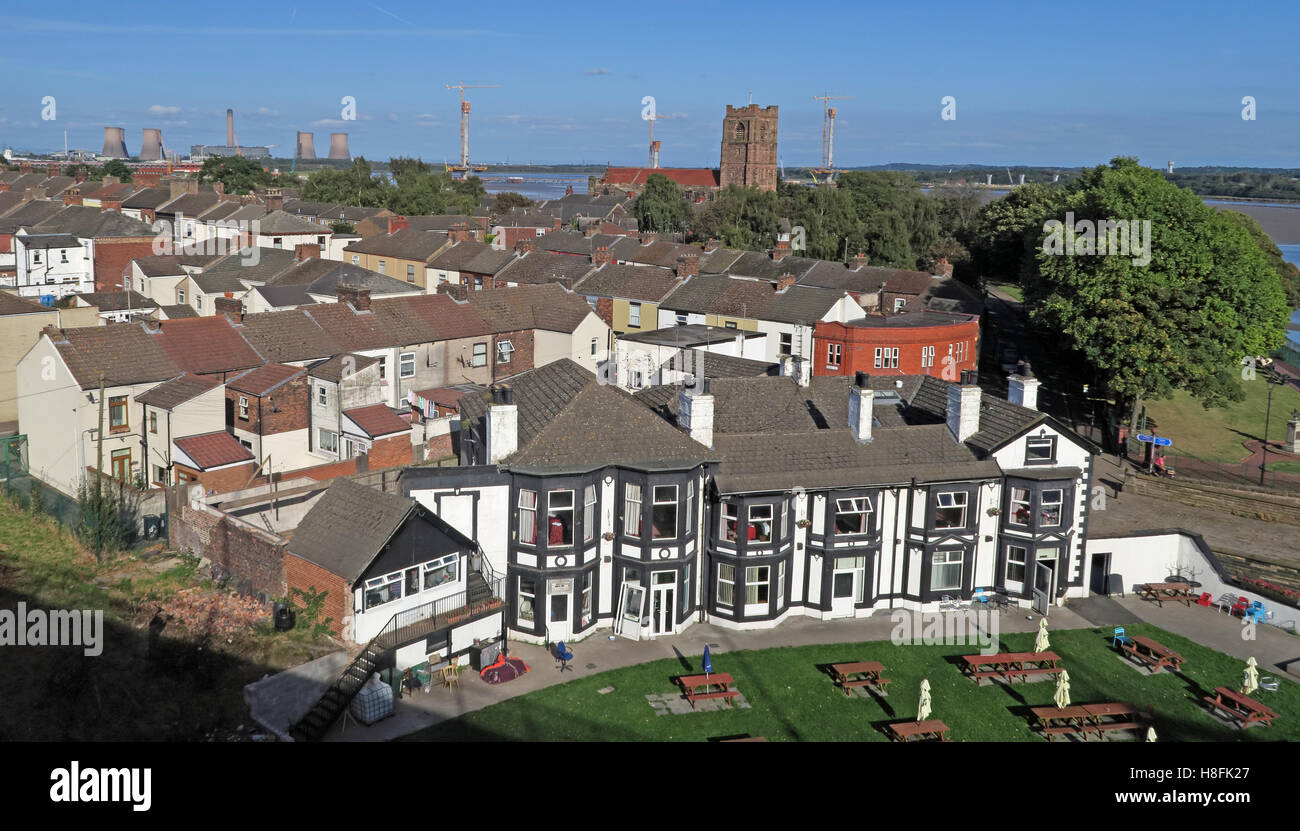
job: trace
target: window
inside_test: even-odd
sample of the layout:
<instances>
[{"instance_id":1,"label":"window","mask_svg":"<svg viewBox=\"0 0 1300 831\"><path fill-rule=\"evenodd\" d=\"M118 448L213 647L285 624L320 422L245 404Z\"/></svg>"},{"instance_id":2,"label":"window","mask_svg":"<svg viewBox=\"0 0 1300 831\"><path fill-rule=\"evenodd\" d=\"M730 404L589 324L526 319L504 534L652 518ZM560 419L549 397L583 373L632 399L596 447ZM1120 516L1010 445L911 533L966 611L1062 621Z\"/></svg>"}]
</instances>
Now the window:
<instances>
[{"instance_id":1,"label":"window","mask_svg":"<svg viewBox=\"0 0 1300 831\"><path fill-rule=\"evenodd\" d=\"M129 426L127 406L127 396L114 396L109 398L108 410L109 418L109 431L115 433L129 430Z\"/></svg>"},{"instance_id":2,"label":"window","mask_svg":"<svg viewBox=\"0 0 1300 831\"><path fill-rule=\"evenodd\" d=\"M153 483L160 485L168 485L168 479L167 470L161 466L157 465L153 465Z\"/></svg>"},{"instance_id":3,"label":"window","mask_svg":"<svg viewBox=\"0 0 1300 831\"><path fill-rule=\"evenodd\" d=\"M448 583L453 583L458 579L459 554L453 553L423 565L423 588L427 590Z\"/></svg>"},{"instance_id":4,"label":"window","mask_svg":"<svg viewBox=\"0 0 1300 831\"><path fill-rule=\"evenodd\" d=\"M675 314L675 320L677 325L688 325L688 316L685 314Z\"/></svg>"},{"instance_id":5,"label":"window","mask_svg":"<svg viewBox=\"0 0 1300 831\"><path fill-rule=\"evenodd\" d=\"M686 497L684 535L690 535L693 531L693 517L694 489L694 480L688 480Z\"/></svg>"},{"instance_id":6,"label":"window","mask_svg":"<svg viewBox=\"0 0 1300 831\"><path fill-rule=\"evenodd\" d=\"M592 338L590 345L590 354L595 357L598 353L598 338Z\"/></svg>"},{"instance_id":7,"label":"window","mask_svg":"<svg viewBox=\"0 0 1300 831\"><path fill-rule=\"evenodd\" d=\"M247 421L249 418L249 403L247 397L241 395L238 399L239 415L239 419Z\"/></svg>"},{"instance_id":8,"label":"window","mask_svg":"<svg viewBox=\"0 0 1300 831\"><path fill-rule=\"evenodd\" d=\"M1029 525L1032 518L1032 514L1030 502L1030 491L1026 488L1012 487L1010 497L1010 514L1008 523L1018 525Z\"/></svg>"},{"instance_id":9,"label":"window","mask_svg":"<svg viewBox=\"0 0 1300 831\"><path fill-rule=\"evenodd\" d=\"M592 592L593 572L588 572L583 575L581 595L581 625L585 627L590 624L592 617Z\"/></svg>"},{"instance_id":10,"label":"window","mask_svg":"<svg viewBox=\"0 0 1300 831\"><path fill-rule=\"evenodd\" d=\"M730 608L734 605L734 594L735 566L721 563L718 566L717 593L717 605Z\"/></svg>"},{"instance_id":11,"label":"window","mask_svg":"<svg viewBox=\"0 0 1300 831\"><path fill-rule=\"evenodd\" d=\"M195 304L197 309L201 311L203 308L203 299L202 295L195 295Z\"/></svg>"},{"instance_id":12,"label":"window","mask_svg":"<svg viewBox=\"0 0 1300 831\"><path fill-rule=\"evenodd\" d=\"M584 490L584 542L591 542L594 538L596 531L596 509L597 501L595 485L587 485Z\"/></svg>"},{"instance_id":13,"label":"window","mask_svg":"<svg viewBox=\"0 0 1300 831\"><path fill-rule=\"evenodd\" d=\"M871 499L865 497L860 498L844 498L836 500L835 534L866 534L869 529L869 518L872 511Z\"/></svg>"},{"instance_id":14,"label":"window","mask_svg":"<svg viewBox=\"0 0 1300 831\"><path fill-rule=\"evenodd\" d=\"M548 493L548 546L571 546L573 542L574 490L553 490Z\"/></svg>"},{"instance_id":15,"label":"window","mask_svg":"<svg viewBox=\"0 0 1300 831\"><path fill-rule=\"evenodd\" d=\"M785 608L786 563L783 559L778 565L777 587L776 591L777 597L777 609Z\"/></svg>"},{"instance_id":16,"label":"window","mask_svg":"<svg viewBox=\"0 0 1300 831\"><path fill-rule=\"evenodd\" d=\"M733 321L726 321L724 325L726 329L737 329L737 323Z\"/></svg>"},{"instance_id":17,"label":"window","mask_svg":"<svg viewBox=\"0 0 1300 831\"><path fill-rule=\"evenodd\" d=\"M318 389L318 403L321 405L325 405L327 402L327 389L324 385L320 385Z\"/></svg>"},{"instance_id":18,"label":"window","mask_svg":"<svg viewBox=\"0 0 1300 831\"><path fill-rule=\"evenodd\" d=\"M278 249L283 247L283 239L280 237L274 237L273 240L273 247Z\"/></svg>"},{"instance_id":19,"label":"window","mask_svg":"<svg viewBox=\"0 0 1300 831\"><path fill-rule=\"evenodd\" d=\"M66 264L68 261L67 254L66 250L61 249L60 251L61 263Z\"/></svg>"},{"instance_id":20,"label":"window","mask_svg":"<svg viewBox=\"0 0 1300 831\"><path fill-rule=\"evenodd\" d=\"M642 523L641 506L642 502L641 485L628 483L625 487L624 524L624 536L641 537Z\"/></svg>"},{"instance_id":21,"label":"window","mask_svg":"<svg viewBox=\"0 0 1300 831\"><path fill-rule=\"evenodd\" d=\"M629 374L629 387L634 390L640 390L643 386L643 376L640 370L632 370Z\"/></svg>"},{"instance_id":22,"label":"window","mask_svg":"<svg viewBox=\"0 0 1300 831\"><path fill-rule=\"evenodd\" d=\"M416 567L405 570L405 596L409 597L416 594L420 591L420 569Z\"/></svg>"},{"instance_id":23,"label":"window","mask_svg":"<svg viewBox=\"0 0 1300 831\"><path fill-rule=\"evenodd\" d=\"M536 491L528 490L521 490L519 496L519 539L520 543L532 545L536 543L536 527L537 495Z\"/></svg>"},{"instance_id":24,"label":"window","mask_svg":"<svg viewBox=\"0 0 1300 831\"><path fill-rule=\"evenodd\" d=\"M352 254L352 265L359 265L359 254Z\"/></svg>"},{"instance_id":25,"label":"window","mask_svg":"<svg viewBox=\"0 0 1300 831\"><path fill-rule=\"evenodd\" d=\"M336 433L324 429L320 429L320 450L332 453L337 453L338 448L337 437Z\"/></svg>"},{"instance_id":26,"label":"window","mask_svg":"<svg viewBox=\"0 0 1300 831\"><path fill-rule=\"evenodd\" d=\"M40 250L34 250L33 253L33 264L39 265L42 263Z\"/></svg>"},{"instance_id":27,"label":"window","mask_svg":"<svg viewBox=\"0 0 1300 831\"><path fill-rule=\"evenodd\" d=\"M415 280L415 266L408 263L407 268L407 274L406 276L407 282L413 283Z\"/></svg>"},{"instance_id":28,"label":"window","mask_svg":"<svg viewBox=\"0 0 1300 831\"><path fill-rule=\"evenodd\" d=\"M652 539L671 539L677 537L677 523L678 507L677 498L678 488L674 485L658 486L653 487Z\"/></svg>"},{"instance_id":29,"label":"window","mask_svg":"<svg viewBox=\"0 0 1300 831\"><path fill-rule=\"evenodd\" d=\"M382 274L386 274L386 261L382 260L378 260L378 273Z\"/></svg>"},{"instance_id":30,"label":"window","mask_svg":"<svg viewBox=\"0 0 1300 831\"><path fill-rule=\"evenodd\" d=\"M1057 526L1061 524L1062 516L1063 490L1059 489L1051 489L1042 491L1040 506L1040 526Z\"/></svg>"},{"instance_id":31,"label":"window","mask_svg":"<svg viewBox=\"0 0 1300 831\"><path fill-rule=\"evenodd\" d=\"M483 289L483 276L479 275L474 277L473 284L474 290L478 291Z\"/></svg>"},{"instance_id":32,"label":"window","mask_svg":"<svg viewBox=\"0 0 1300 831\"><path fill-rule=\"evenodd\" d=\"M827 364L831 367L837 367L841 364L842 350L842 344L827 344Z\"/></svg>"},{"instance_id":33,"label":"window","mask_svg":"<svg viewBox=\"0 0 1300 831\"><path fill-rule=\"evenodd\" d=\"M183 304L186 302L185 297L185 291L179 288L176 293L177 299L177 304Z\"/></svg>"},{"instance_id":34,"label":"window","mask_svg":"<svg viewBox=\"0 0 1300 831\"><path fill-rule=\"evenodd\" d=\"M472 367L482 367L487 365L487 343L477 343L473 345L473 354L471 364Z\"/></svg>"},{"instance_id":35,"label":"window","mask_svg":"<svg viewBox=\"0 0 1300 831\"><path fill-rule=\"evenodd\" d=\"M1026 572L1027 550L1021 546L1009 545L1007 549L1006 581L1024 583Z\"/></svg>"},{"instance_id":36,"label":"window","mask_svg":"<svg viewBox=\"0 0 1300 831\"><path fill-rule=\"evenodd\" d=\"M1026 463L1050 463L1055 461L1056 437L1030 437L1026 444Z\"/></svg>"},{"instance_id":37,"label":"window","mask_svg":"<svg viewBox=\"0 0 1300 831\"><path fill-rule=\"evenodd\" d=\"M907 306L907 300L904 298L894 298L893 311L897 313Z\"/></svg>"},{"instance_id":38,"label":"window","mask_svg":"<svg viewBox=\"0 0 1300 831\"><path fill-rule=\"evenodd\" d=\"M882 354L884 350L878 347L874 349L874 359L873 368L883 368L883 359Z\"/></svg>"},{"instance_id":39,"label":"window","mask_svg":"<svg viewBox=\"0 0 1300 831\"><path fill-rule=\"evenodd\" d=\"M681 610L683 615L689 611L692 597L693 587L691 581L691 567L688 562L684 567L683 571L682 590L681 592L682 606Z\"/></svg>"},{"instance_id":40,"label":"window","mask_svg":"<svg viewBox=\"0 0 1300 831\"><path fill-rule=\"evenodd\" d=\"M752 566L746 568L745 579L745 602L747 607L756 606L763 607L754 611L765 611L768 604L770 587L770 566Z\"/></svg>"},{"instance_id":41,"label":"window","mask_svg":"<svg viewBox=\"0 0 1300 831\"><path fill-rule=\"evenodd\" d=\"M386 366L387 368L386 360L380 360L378 363L379 378L382 380L386 379Z\"/></svg>"},{"instance_id":42,"label":"window","mask_svg":"<svg viewBox=\"0 0 1300 831\"><path fill-rule=\"evenodd\" d=\"M415 364L415 352L406 352L399 355L399 374L400 378L410 378L415 376L416 369Z\"/></svg>"},{"instance_id":43,"label":"window","mask_svg":"<svg viewBox=\"0 0 1300 831\"><path fill-rule=\"evenodd\" d=\"M510 340L502 340L497 343L498 359L498 363L509 363L511 359L510 356L515 349Z\"/></svg>"},{"instance_id":44,"label":"window","mask_svg":"<svg viewBox=\"0 0 1300 831\"><path fill-rule=\"evenodd\" d=\"M789 538L789 500L783 500L781 504L780 523L780 539L785 540Z\"/></svg>"},{"instance_id":45,"label":"window","mask_svg":"<svg viewBox=\"0 0 1300 831\"><path fill-rule=\"evenodd\" d=\"M962 573L963 553L959 550L952 551L936 551L932 558L931 591L946 590L959 590L962 585Z\"/></svg>"},{"instance_id":46,"label":"window","mask_svg":"<svg viewBox=\"0 0 1300 831\"><path fill-rule=\"evenodd\" d=\"M935 346L926 346L921 348L921 366L924 368L933 367L934 363Z\"/></svg>"},{"instance_id":47,"label":"window","mask_svg":"<svg viewBox=\"0 0 1300 831\"><path fill-rule=\"evenodd\" d=\"M520 577L518 592L518 622L531 624L534 622L536 586L534 579Z\"/></svg>"},{"instance_id":48,"label":"window","mask_svg":"<svg viewBox=\"0 0 1300 831\"><path fill-rule=\"evenodd\" d=\"M773 507L769 505L751 505L748 510L748 539L752 541L765 542L770 542L772 535L772 519Z\"/></svg>"},{"instance_id":49,"label":"window","mask_svg":"<svg viewBox=\"0 0 1300 831\"><path fill-rule=\"evenodd\" d=\"M324 236L317 236L317 244L320 248L324 249L326 243Z\"/></svg>"},{"instance_id":50,"label":"window","mask_svg":"<svg viewBox=\"0 0 1300 831\"><path fill-rule=\"evenodd\" d=\"M158 418L156 412L150 412L149 419L149 425L150 433L157 434L158 430Z\"/></svg>"},{"instance_id":51,"label":"window","mask_svg":"<svg viewBox=\"0 0 1300 831\"><path fill-rule=\"evenodd\" d=\"M942 492L937 494L935 520L935 528L963 528L967 525L966 513L968 497L967 492Z\"/></svg>"},{"instance_id":52,"label":"window","mask_svg":"<svg viewBox=\"0 0 1300 831\"><path fill-rule=\"evenodd\" d=\"M365 581L365 610L402 598L403 572L399 571L391 574Z\"/></svg>"},{"instance_id":53,"label":"window","mask_svg":"<svg viewBox=\"0 0 1300 831\"><path fill-rule=\"evenodd\" d=\"M895 347L896 348L885 348L885 355L886 361L885 368L899 368L899 348Z\"/></svg>"},{"instance_id":54,"label":"window","mask_svg":"<svg viewBox=\"0 0 1300 831\"><path fill-rule=\"evenodd\" d=\"M636 302L630 302L628 306L628 312L629 316L628 323L629 328L639 328L641 324L641 304Z\"/></svg>"},{"instance_id":55,"label":"window","mask_svg":"<svg viewBox=\"0 0 1300 831\"><path fill-rule=\"evenodd\" d=\"M721 503L721 527L720 532L724 539L733 542L737 539L737 508L734 504L728 503Z\"/></svg>"},{"instance_id":56,"label":"window","mask_svg":"<svg viewBox=\"0 0 1300 831\"><path fill-rule=\"evenodd\" d=\"M788 355L792 354L792 334L788 332L781 332L779 338L780 336L779 354L784 355Z\"/></svg>"}]
</instances>

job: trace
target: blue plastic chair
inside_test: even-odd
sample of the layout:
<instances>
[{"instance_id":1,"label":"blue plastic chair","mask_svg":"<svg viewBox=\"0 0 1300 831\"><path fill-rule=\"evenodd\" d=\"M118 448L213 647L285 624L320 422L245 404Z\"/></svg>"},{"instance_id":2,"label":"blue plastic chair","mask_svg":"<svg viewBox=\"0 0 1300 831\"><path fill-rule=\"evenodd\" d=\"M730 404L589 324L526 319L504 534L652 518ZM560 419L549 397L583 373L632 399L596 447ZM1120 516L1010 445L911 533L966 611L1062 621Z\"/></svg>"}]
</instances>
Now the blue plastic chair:
<instances>
[{"instance_id":1,"label":"blue plastic chair","mask_svg":"<svg viewBox=\"0 0 1300 831\"><path fill-rule=\"evenodd\" d=\"M567 670L572 671L568 664L574 657L572 650L566 647L565 643L561 641L557 644L556 651L556 655L560 662L559 669L561 672Z\"/></svg>"},{"instance_id":2,"label":"blue plastic chair","mask_svg":"<svg viewBox=\"0 0 1300 831\"><path fill-rule=\"evenodd\" d=\"M972 600L976 603L982 604L984 607L988 607L992 598L992 590L989 588L977 588L972 595Z\"/></svg>"},{"instance_id":3,"label":"blue plastic chair","mask_svg":"<svg viewBox=\"0 0 1300 831\"><path fill-rule=\"evenodd\" d=\"M1131 642L1131 639L1126 636L1124 627L1115 627L1113 635L1112 646L1118 646L1122 644L1126 644Z\"/></svg>"}]
</instances>

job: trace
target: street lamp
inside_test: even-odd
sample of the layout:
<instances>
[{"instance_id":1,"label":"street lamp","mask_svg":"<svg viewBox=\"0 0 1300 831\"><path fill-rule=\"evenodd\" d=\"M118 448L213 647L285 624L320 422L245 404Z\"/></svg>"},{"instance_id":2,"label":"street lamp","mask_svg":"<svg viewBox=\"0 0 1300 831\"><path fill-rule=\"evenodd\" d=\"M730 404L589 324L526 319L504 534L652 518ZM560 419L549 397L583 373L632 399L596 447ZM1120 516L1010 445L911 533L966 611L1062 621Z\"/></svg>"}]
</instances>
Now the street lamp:
<instances>
[{"instance_id":1,"label":"street lamp","mask_svg":"<svg viewBox=\"0 0 1300 831\"><path fill-rule=\"evenodd\" d=\"M1270 369L1263 377L1268 385L1268 399L1266 407L1266 421L1263 446L1263 451L1260 468L1260 487L1264 486L1268 451L1269 447L1268 436L1271 414L1271 401L1274 388L1288 383L1288 378Z\"/></svg>"}]
</instances>

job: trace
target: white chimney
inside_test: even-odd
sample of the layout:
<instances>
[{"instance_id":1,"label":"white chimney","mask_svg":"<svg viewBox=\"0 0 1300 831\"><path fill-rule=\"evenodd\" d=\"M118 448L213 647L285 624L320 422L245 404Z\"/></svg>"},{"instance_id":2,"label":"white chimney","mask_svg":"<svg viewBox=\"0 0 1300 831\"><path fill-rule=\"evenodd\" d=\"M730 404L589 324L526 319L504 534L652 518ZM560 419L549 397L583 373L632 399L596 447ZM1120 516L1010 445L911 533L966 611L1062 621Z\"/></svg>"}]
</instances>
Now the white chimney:
<instances>
[{"instance_id":1,"label":"white chimney","mask_svg":"<svg viewBox=\"0 0 1300 831\"><path fill-rule=\"evenodd\" d=\"M507 385L492 387L492 401L487 413L487 455L489 464L497 464L503 459L515 453L518 448L518 409L513 400L513 390Z\"/></svg>"},{"instance_id":2,"label":"white chimney","mask_svg":"<svg viewBox=\"0 0 1300 831\"><path fill-rule=\"evenodd\" d=\"M679 397L678 424L687 431L692 439L712 449L713 443L714 419L714 397L710 391L710 381L706 377L694 387L683 387Z\"/></svg>"},{"instance_id":3,"label":"white chimney","mask_svg":"<svg viewBox=\"0 0 1300 831\"><path fill-rule=\"evenodd\" d=\"M961 384L950 384L948 388L947 401L947 426L959 443L964 443L979 430L981 394L981 390L977 383L977 374L972 371L962 371Z\"/></svg>"},{"instance_id":4,"label":"white chimney","mask_svg":"<svg viewBox=\"0 0 1300 831\"><path fill-rule=\"evenodd\" d=\"M1008 401L1013 404L1036 410L1038 390L1041 382L1034 376L1028 362L1022 362L1017 373L1010 375L1008 379Z\"/></svg>"},{"instance_id":5,"label":"white chimney","mask_svg":"<svg viewBox=\"0 0 1300 831\"><path fill-rule=\"evenodd\" d=\"M782 356L780 360L781 374L786 377L794 378L799 386L806 387L810 384L811 364L800 356Z\"/></svg>"},{"instance_id":6,"label":"white chimney","mask_svg":"<svg viewBox=\"0 0 1300 831\"><path fill-rule=\"evenodd\" d=\"M866 443L872 440L874 393L868 386L868 374L860 371L856 373L854 385L850 389L848 415L849 428L858 443Z\"/></svg>"}]
</instances>

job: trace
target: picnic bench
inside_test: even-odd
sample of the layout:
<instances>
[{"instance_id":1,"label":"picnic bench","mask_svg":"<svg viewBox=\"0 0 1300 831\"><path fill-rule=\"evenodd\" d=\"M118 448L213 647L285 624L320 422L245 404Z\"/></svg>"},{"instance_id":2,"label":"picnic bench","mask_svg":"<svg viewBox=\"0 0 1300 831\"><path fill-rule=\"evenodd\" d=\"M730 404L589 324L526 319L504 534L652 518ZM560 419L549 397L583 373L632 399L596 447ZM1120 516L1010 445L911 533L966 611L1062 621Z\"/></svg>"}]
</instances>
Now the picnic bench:
<instances>
[{"instance_id":1,"label":"picnic bench","mask_svg":"<svg viewBox=\"0 0 1300 831\"><path fill-rule=\"evenodd\" d=\"M842 688L847 696L851 696L852 688L861 686L874 687L882 691L891 680L879 677L885 668L881 663L873 661L835 664L830 667L832 678L836 685Z\"/></svg>"},{"instance_id":2,"label":"picnic bench","mask_svg":"<svg viewBox=\"0 0 1300 831\"><path fill-rule=\"evenodd\" d=\"M1159 643L1149 638L1142 636L1135 636L1125 639L1119 643L1121 651L1145 663L1155 672L1165 669L1179 671L1184 660L1182 656Z\"/></svg>"},{"instance_id":3,"label":"picnic bench","mask_svg":"<svg viewBox=\"0 0 1300 831\"><path fill-rule=\"evenodd\" d=\"M1038 652L1006 653L991 655L972 655L962 656L962 660L977 683L984 678L1000 678L1010 683L1017 678L1024 682L1032 675L1053 675L1061 673L1065 668L1056 666L1061 657L1050 651Z\"/></svg>"},{"instance_id":4,"label":"picnic bench","mask_svg":"<svg viewBox=\"0 0 1300 831\"><path fill-rule=\"evenodd\" d=\"M1271 725L1272 720L1280 717L1277 713L1265 705L1231 689L1222 686L1215 688L1215 696L1205 696L1203 700L1210 704L1212 710L1220 710L1234 719L1244 728L1256 723Z\"/></svg>"},{"instance_id":5,"label":"picnic bench","mask_svg":"<svg viewBox=\"0 0 1300 831\"><path fill-rule=\"evenodd\" d=\"M1084 734L1084 724L1090 714L1081 706L1073 705L1065 708L1050 706L1031 708L1031 712L1038 722L1042 732L1050 741L1060 735Z\"/></svg>"},{"instance_id":6,"label":"picnic bench","mask_svg":"<svg viewBox=\"0 0 1300 831\"><path fill-rule=\"evenodd\" d=\"M914 738L949 741L947 734L949 727L940 720L934 719L925 721L893 723L889 725L893 740L906 742Z\"/></svg>"},{"instance_id":7,"label":"picnic bench","mask_svg":"<svg viewBox=\"0 0 1300 831\"><path fill-rule=\"evenodd\" d=\"M726 699L729 704L732 698L739 695L739 691L732 690L731 686L735 683L733 677L726 673L711 673L698 675L680 676L675 679L683 691L686 699L690 702L693 710L697 700L719 698ZM720 687L716 690L711 688Z\"/></svg>"},{"instance_id":8,"label":"picnic bench","mask_svg":"<svg viewBox=\"0 0 1300 831\"><path fill-rule=\"evenodd\" d=\"M1145 597L1156 601L1162 609L1165 598L1177 602L1182 602L1189 607L1193 601L1192 588L1188 583L1148 583L1137 586L1139 597Z\"/></svg>"},{"instance_id":9,"label":"picnic bench","mask_svg":"<svg viewBox=\"0 0 1300 831\"><path fill-rule=\"evenodd\" d=\"M1117 702L1083 705L1073 705L1063 708L1052 706L1031 708L1031 712L1037 720L1044 735L1051 741L1058 735L1079 735L1086 741L1090 733L1096 733L1100 738L1109 732L1138 730L1148 726L1152 720L1151 714L1130 704Z\"/></svg>"}]
</instances>

